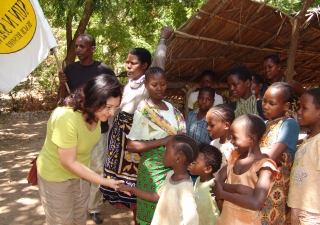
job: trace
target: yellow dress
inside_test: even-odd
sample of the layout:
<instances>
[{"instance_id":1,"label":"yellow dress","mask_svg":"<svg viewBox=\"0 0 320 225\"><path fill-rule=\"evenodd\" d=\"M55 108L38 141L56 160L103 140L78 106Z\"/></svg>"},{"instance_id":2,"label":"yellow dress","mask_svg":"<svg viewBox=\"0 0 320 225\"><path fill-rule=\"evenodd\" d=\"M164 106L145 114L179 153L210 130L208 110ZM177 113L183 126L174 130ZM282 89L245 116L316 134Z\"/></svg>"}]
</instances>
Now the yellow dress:
<instances>
[{"instance_id":1,"label":"yellow dress","mask_svg":"<svg viewBox=\"0 0 320 225\"><path fill-rule=\"evenodd\" d=\"M274 171L273 176L275 177L277 174L276 164L272 159L266 158L260 160L254 163L248 171L240 175L233 174L233 168L237 159L239 156L234 150L231 154L232 159L229 163L227 167L227 179L226 183L233 184L240 184L248 186L254 189L258 179L257 172L263 167L269 167ZM216 224L217 225L261 225L261 219L259 216L259 210L256 211L243 208L232 203L224 200L222 212ZM273 181L270 185L270 189L273 185Z\"/></svg>"}]
</instances>

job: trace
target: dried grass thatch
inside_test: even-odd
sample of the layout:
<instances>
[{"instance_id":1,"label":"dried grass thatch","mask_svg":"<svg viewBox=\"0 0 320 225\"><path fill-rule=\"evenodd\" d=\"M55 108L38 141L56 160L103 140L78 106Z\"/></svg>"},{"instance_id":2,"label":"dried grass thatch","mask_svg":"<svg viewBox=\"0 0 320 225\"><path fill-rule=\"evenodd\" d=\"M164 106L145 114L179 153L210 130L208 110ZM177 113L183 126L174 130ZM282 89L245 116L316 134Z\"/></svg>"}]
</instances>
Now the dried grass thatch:
<instances>
[{"instance_id":1,"label":"dried grass thatch","mask_svg":"<svg viewBox=\"0 0 320 225\"><path fill-rule=\"evenodd\" d=\"M210 0L203 7L175 32L174 36L168 40L167 45L168 47L167 52L166 71L170 81L194 82L203 70L212 69L217 75L217 82L226 83L226 76L229 70L233 67L241 64L250 68L252 72L263 73L262 68L262 61L265 56L269 54L278 54L282 62L282 67L283 73L285 68L289 49L292 26L290 21L292 17L283 13L279 10L269 6L264 3L260 3L247 0ZM306 20L300 34L295 63L295 74L294 79L305 85L320 85L320 72L319 68L320 60L320 35L319 14L318 10L313 10L308 13Z\"/></svg>"}]
</instances>

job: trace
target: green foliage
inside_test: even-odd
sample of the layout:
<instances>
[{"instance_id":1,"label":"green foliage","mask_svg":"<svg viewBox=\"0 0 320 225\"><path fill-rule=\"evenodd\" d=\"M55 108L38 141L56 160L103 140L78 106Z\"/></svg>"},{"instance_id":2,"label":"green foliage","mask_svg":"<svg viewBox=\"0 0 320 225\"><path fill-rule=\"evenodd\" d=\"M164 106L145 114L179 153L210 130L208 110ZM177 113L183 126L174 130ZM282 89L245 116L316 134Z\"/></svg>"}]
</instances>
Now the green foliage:
<instances>
[{"instance_id":1,"label":"green foliage","mask_svg":"<svg viewBox=\"0 0 320 225\"><path fill-rule=\"evenodd\" d=\"M282 11L288 14L297 12L302 8L303 2L305 0L272 0L268 2L268 4L274 7L278 8ZM312 7L316 7L319 6L320 2L320 0L315 0L313 5L312 6ZM259 2L263 2L265 0L259 0Z\"/></svg>"},{"instance_id":2,"label":"green foliage","mask_svg":"<svg viewBox=\"0 0 320 225\"><path fill-rule=\"evenodd\" d=\"M73 15L73 32L75 32L83 13L85 1L91 1L93 4L93 13L87 26L86 33L90 33L96 38L97 44L97 49L95 53L95 59L100 60L111 66L117 74L124 70L123 62L125 61L128 51L134 47L143 47L153 52L157 42L161 28L168 25L172 26L176 29L180 26L206 1L202 0L157 0L155 1L141 0L53 0L49 1L45 0L39 0L41 6L45 15L54 28L64 27L67 21L68 15ZM63 36L62 41L66 43Z\"/></svg>"}]
</instances>

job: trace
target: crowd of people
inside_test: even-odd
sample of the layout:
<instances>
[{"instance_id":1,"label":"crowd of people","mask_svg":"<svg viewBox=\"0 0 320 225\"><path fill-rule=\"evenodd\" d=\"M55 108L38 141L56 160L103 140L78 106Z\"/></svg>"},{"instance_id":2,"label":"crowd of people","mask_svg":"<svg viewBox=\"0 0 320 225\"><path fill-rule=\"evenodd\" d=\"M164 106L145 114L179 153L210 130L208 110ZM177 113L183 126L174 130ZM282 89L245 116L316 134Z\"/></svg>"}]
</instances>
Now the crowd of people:
<instances>
[{"instance_id":1,"label":"crowd of people","mask_svg":"<svg viewBox=\"0 0 320 225\"><path fill-rule=\"evenodd\" d=\"M80 35L76 42L75 51L80 61L69 65L59 73L61 98L58 106L52 113L48 122L46 139L37 161L40 198L46 215L46 224L86 224L87 212L96 224L104 223L99 208L101 198L117 208L126 208L133 211L135 224L188 225L300 224L319 224L320 218L320 171L320 88L306 90L296 80L289 86L280 74L280 61L277 55L266 56L263 60L264 76L254 73L244 66L232 67L226 77L230 93L236 101L224 105L223 99L213 88L215 77L214 71L205 71L200 75L199 90L191 94L187 105L190 110L186 120L181 112L168 102L163 100L167 87L167 79L164 67L164 58L166 53L165 40L170 37L173 31L169 26L161 30L160 38L153 60L149 51L143 48L135 48L129 51L126 63L128 83L123 87L110 67L93 59L93 54L96 48L94 38L87 34ZM297 149L300 126L309 127L309 133ZM70 87L71 94L66 94L65 83Z\"/></svg>"}]
</instances>

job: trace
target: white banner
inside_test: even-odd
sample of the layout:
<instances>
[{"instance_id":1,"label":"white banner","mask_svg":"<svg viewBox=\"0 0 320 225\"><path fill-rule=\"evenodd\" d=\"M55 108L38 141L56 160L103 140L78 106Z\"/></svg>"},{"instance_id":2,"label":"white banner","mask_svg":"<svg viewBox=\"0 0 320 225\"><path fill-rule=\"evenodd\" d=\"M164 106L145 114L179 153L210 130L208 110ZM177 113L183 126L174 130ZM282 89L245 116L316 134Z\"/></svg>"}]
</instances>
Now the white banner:
<instances>
[{"instance_id":1,"label":"white banner","mask_svg":"<svg viewBox=\"0 0 320 225\"><path fill-rule=\"evenodd\" d=\"M0 92L7 94L11 90L28 75L47 57L49 50L57 45L48 23L37 0L1 0L0 15Z\"/></svg>"}]
</instances>

